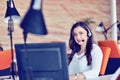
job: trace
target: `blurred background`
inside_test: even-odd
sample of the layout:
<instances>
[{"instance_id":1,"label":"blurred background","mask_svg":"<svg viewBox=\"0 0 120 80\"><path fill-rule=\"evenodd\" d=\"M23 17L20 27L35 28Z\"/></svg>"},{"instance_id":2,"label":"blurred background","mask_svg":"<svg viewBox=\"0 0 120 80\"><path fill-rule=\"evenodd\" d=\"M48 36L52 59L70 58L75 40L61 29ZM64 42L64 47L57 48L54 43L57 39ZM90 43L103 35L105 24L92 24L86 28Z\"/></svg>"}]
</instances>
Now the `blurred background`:
<instances>
[{"instance_id":1,"label":"blurred background","mask_svg":"<svg viewBox=\"0 0 120 80\"><path fill-rule=\"evenodd\" d=\"M87 21L89 25L93 32L94 36L94 40L97 44L97 41L101 40L105 40L104 35L100 32L96 31L96 27L98 26L101 21L103 21L106 28L108 28L111 24L111 0L43 0L43 13L45 21L46 26L48 31L48 34L46 35L40 35L28 34L28 36L27 43L31 43L46 42L54 42L59 41L66 42L66 45L69 52L68 44L70 31L71 27L75 22L80 21ZM6 49L10 49L10 41L8 33L8 24L4 22L4 19L6 11L7 5L7 0L0 0L0 42L3 48ZM31 0L14 0L15 5L21 17L22 18L23 18L28 9L30 5ZM20 27L20 22L14 24L13 40L13 44L20 43L24 43L23 38L23 33L21 28ZM116 6L117 20L120 20L120 0L116 0ZM108 38L111 39L111 29L108 33Z\"/></svg>"}]
</instances>

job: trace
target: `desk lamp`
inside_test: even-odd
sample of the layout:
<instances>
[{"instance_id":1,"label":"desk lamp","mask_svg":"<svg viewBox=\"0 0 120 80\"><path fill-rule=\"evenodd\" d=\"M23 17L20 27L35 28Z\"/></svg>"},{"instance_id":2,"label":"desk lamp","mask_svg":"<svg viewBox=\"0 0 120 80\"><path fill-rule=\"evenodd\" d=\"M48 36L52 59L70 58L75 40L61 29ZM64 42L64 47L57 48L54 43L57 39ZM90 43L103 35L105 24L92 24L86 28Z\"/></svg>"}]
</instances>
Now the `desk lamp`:
<instances>
[{"instance_id":1,"label":"desk lamp","mask_svg":"<svg viewBox=\"0 0 120 80\"><path fill-rule=\"evenodd\" d=\"M6 23L8 23L8 30L10 38L11 50L12 59L11 68L11 72L13 80L15 80L15 76L13 75L17 74L15 72L15 67L16 69L15 64L13 59L14 59L13 45L12 37L12 33L14 30L14 23L18 22L19 20L20 22L20 16L16 8L15 9L14 1L12 0L7 0L7 8L5 16L5 18L4 18Z\"/></svg>"},{"instance_id":2,"label":"desk lamp","mask_svg":"<svg viewBox=\"0 0 120 80\"><path fill-rule=\"evenodd\" d=\"M24 40L25 50L26 63L27 67L26 70L27 80L33 80L33 78L32 75L33 77L31 70L32 72L30 65L29 66L29 61L27 55L28 51L27 50L27 43L26 45L27 34L30 33L40 35L46 35L47 33L47 31L43 16L42 11L42 0L31 0L31 4L29 9L28 10L28 11L24 17L20 25L20 26L23 30L23 36Z\"/></svg>"},{"instance_id":3,"label":"desk lamp","mask_svg":"<svg viewBox=\"0 0 120 80\"><path fill-rule=\"evenodd\" d=\"M118 23L120 22L118 21L117 21L110 26L111 27L106 28L103 22L99 22L101 23L97 26L96 30L100 32L103 30L103 34L104 34L106 41L108 39L107 34L107 33L115 24L118 24L118 25L117 26L119 29L120 31L120 23L119 25Z\"/></svg>"}]
</instances>

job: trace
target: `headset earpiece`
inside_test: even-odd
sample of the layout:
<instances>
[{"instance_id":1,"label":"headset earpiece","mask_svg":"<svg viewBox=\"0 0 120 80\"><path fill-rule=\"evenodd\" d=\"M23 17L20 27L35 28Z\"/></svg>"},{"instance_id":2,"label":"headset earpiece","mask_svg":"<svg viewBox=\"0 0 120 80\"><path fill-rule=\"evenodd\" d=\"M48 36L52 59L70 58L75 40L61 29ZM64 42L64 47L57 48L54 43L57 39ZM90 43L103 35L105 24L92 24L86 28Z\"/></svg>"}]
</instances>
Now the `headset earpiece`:
<instances>
[{"instance_id":1,"label":"headset earpiece","mask_svg":"<svg viewBox=\"0 0 120 80\"><path fill-rule=\"evenodd\" d=\"M88 35L90 38L92 36L91 32L89 32Z\"/></svg>"},{"instance_id":2,"label":"headset earpiece","mask_svg":"<svg viewBox=\"0 0 120 80\"><path fill-rule=\"evenodd\" d=\"M91 37L92 35L92 34L89 28L87 26L88 33L88 37Z\"/></svg>"}]
</instances>

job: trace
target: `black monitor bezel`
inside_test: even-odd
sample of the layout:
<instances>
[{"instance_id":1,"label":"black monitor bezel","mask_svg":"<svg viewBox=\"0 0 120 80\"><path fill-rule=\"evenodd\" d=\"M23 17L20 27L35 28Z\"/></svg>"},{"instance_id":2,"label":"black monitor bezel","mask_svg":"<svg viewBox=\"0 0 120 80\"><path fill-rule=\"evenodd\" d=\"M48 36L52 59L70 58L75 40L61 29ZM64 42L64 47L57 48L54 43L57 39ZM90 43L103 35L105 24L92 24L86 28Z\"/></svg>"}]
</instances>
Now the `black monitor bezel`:
<instances>
[{"instance_id":1,"label":"black monitor bezel","mask_svg":"<svg viewBox=\"0 0 120 80\"><path fill-rule=\"evenodd\" d=\"M27 43L27 49L30 49L41 48L39 49L44 48L59 48L61 52L60 55L61 55L62 67L62 75L58 74L60 76L58 77L63 77L63 79L58 78L60 79L55 78L58 80L69 80L68 77L68 68L67 63L68 65L67 61L66 46L65 42L53 42L51 43ZM19 58L21 54L18 53L21 53L20 50L25 49L25 45L23 44L15 44L15 48L17 61L18 65L18 74L20 78L20 80L26 80L24 78L27 76L23 74L25 74L25 73L21 71L21 66L22 66L20 58ZM21 59L24 58L26 57L21 57ZM31 71L32 73L34 72L32 71ZM53 80L55 79L50 79ZM28 53L27 55L29 55ZM46 78L45 80L47 80Z\"/></svg>"}]
</instances>

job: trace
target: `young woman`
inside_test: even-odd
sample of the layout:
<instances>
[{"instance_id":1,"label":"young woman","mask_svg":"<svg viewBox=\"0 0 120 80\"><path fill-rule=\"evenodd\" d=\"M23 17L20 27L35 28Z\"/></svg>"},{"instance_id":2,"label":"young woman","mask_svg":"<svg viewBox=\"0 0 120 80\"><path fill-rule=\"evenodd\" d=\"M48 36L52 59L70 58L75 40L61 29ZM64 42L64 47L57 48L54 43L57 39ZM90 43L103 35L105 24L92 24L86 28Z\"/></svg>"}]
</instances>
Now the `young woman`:
<instances>
[{"instance_id":1,"label":"young woman","mask_svg":"<svg viewBox=\"0 0 120 80\"><path fill-rule=\"evenodd\" d=\"M102 56L103 58L102 52L99 46L93 43L93 38L92 40L93 35L90 29L86 23L84 22L78 22L74 24L71 29L69 42L69 46L72 51L69 58L69 76L70 74L69 79L72 80L81 79L90 78L97 77L99 74L102 62Z\"/></svg>"}]
</instances>

